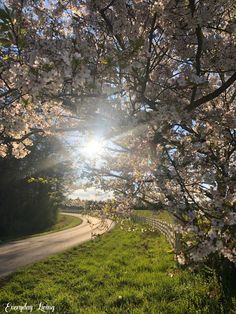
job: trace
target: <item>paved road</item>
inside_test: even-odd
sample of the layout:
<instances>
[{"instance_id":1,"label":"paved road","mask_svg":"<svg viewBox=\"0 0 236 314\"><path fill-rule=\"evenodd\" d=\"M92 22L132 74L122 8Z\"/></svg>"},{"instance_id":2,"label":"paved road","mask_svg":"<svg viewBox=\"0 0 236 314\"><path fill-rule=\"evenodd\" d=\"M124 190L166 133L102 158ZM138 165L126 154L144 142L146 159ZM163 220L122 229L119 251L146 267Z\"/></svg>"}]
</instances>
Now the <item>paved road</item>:
<instances>
[{"instance_id":1,"label":"paved road","mask_svg":"<svg viewBox=\"0 0 236 314\"><path fill-rule=\"evenodd\" d=\"M103 222L97 218L89 216L84 216L77 214L68 213L66 214L80 217L84 221L79 226L69 229L46 235L28 238L23 240L15 241L6 244L0 245L0 277L5 276L17 270L18 268L32 263L50 255L60 252L77 245L89 240L96 234L101 234L111 229L115 225L111 220L107 219Z\"/></svg>"}]
</instances>

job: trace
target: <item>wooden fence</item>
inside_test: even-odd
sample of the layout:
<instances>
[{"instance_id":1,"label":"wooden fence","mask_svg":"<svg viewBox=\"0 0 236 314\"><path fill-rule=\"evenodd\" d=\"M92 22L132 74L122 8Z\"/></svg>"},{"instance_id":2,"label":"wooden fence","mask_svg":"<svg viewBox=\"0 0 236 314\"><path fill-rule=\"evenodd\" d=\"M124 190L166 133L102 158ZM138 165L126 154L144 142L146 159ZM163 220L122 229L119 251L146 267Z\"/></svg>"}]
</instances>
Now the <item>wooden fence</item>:
<instances>
[{"instance_id":1,"label":"wooden fence","mask_svg":"<svg viewBox=\"0 0 236 314\"><path fill-rule=\"evenodd\" d=\"M181 241L180 234L178 233L174 230L174 226L168 223L161 220L142 216L140 216L132 214L128 215L125 213L120 213L119 211L118 216L122 216L125 218L129 218L133 221L135 222L147 224L153 228L153 229L157 229L160 233L164 235L177 255L180 251L181 247Z\"/></svg>"},{"instance_id":2,"label":"wooden fence","mask_svg":"<svg viewBox=\"0 0 236 314\"><path fill-rule=\"evenodd\" d=\"M147 224L158 231L165 236L168 241L173 249L176 255L181 251L181 239L180 234L175 231L173 225L161 220L147 217L130 214L126 212L118 212L114 213L118 216L122 216L124 218L129 218L133 221L135 222ZM63 208L63 212L68 212L84 214L94 214L95 212L86 211L82 211L77 209L67 208ZM100 211L96 212L99 214Z\"/></svg>"}]
</instances>

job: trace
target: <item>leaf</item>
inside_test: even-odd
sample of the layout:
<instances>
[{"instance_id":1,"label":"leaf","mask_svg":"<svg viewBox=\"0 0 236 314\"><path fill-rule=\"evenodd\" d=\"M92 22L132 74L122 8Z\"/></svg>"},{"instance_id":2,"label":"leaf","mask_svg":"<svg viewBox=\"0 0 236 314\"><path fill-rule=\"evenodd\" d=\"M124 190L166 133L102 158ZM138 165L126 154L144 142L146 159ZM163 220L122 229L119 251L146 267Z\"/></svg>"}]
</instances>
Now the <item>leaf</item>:
<instances>
[{"instance_id":1,"label":"leaf","mask_svg":"<svg viewBox=\"0 0 236 314\"><path fill-rule=\"evenodd\" d=\"M38 75L38 70L32 67L31 67L29 71L36 76Z\"/></svg>"},{"instance_id":2,"label":"leaf","mask_svg":"<svg viewBox=\"0 0 236 314\"><path fill-rule=\"evenodd\" d=\"M23 102L25 106L27 106L29 102L29 99L27 99L23 97L22 98L22 102Z\"/></svg>"},{"instance_id":3,"label":"leaf","mask_svg":"<svg viewBox=\"0 0 236 314\"><path fill-rule=\"evenodd\" d=\"M1 8L0 11L0 19L4 21L8 21L10 17L9 18L9 14L6 12L7 11Z\"/></svg>"},{"instance_id":4,"label":"leaf","mask_svg":"<svg viewBox=\"0 0 236 314\"><path fill-rule=\"evenodd\" d=\"M48 64L43 64L41 69L46 72L48 72L52 70L53 69L53 65L51 64L50 64L46 63Z\"/></svg>"},{"instance_id":5,"label":"leaf","mask_svg":"<svg viewBox=\"0 0 236 314\"><path fill-rule=\"evenodd\" d=\"M144 45L144 41L145 42L143 37L140 37L138 38L131 43L132 46L134 51L136 52Z\"/></svg>"},{"instance_id":6,"label":"leaf","mask_svg":"<svg viewBox=\"0 0 236 314\"><path fill-rule=\"evenodd\" d=\"M82 63L83 65L83 61L84 60L80 59L73 58L71 63L73 67L76 67L81 65Z\"/></svg>"},{"instance_id":7,"label":"leaf","mask_svg":"<svg viewBox=\"0 0 236 314\"><path fill-rule=\"evenodd\" d=\"M9 23L4 22L0 22L0 31L3 32L9 31L10 27L9 28Z\"/></svg>"},{"instance_id":8,"label":"leaf","mask_svg":"<svg viewBox=\"0 0 236 314\"><path fill-rule=\"evenodd\" d=\"M10 47L12 43L11 42L9 39L5 38L0 38L0 46L9 47Z\"/></svg>"},{"instance_id":9,"label":"leaf","mask_svg":"<svg viewBox=\"0 0 236 314\"><path fill-rule=\"evenodd\" d=\"M110 60L107 58L102 58L100 62L102 63L100 64L106 65L110 63Z\"/></svg>"},{"instance_id":10,"label":"leaf","mask_svg":"<svg viewBox=\"0 0 236 314\"><path fill-rule=\"evenodd\" d=\"M23 38L19 38L18 43L18 45L20 48L24 48L25 46L25 40Z\"/></svg>"},{"instance_id":11,"label":"leaf","mask_svg":"<svg viewBox=\"0 0 236 314\"><path fill-rule=\"evenodd\" d=\"M26 35L28 31L27 29L22 27L20 30L20 34L22 35Z\"/></svg>"}]
</instances>

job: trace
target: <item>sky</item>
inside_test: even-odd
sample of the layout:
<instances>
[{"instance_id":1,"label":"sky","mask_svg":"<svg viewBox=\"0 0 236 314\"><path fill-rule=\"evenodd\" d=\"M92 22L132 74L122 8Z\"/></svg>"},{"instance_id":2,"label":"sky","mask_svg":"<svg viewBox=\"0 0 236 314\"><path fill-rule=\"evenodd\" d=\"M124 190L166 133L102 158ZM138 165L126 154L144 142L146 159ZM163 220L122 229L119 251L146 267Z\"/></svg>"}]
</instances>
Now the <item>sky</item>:
<instances>
[{"instance_id":1,"label":"sky","mask_svg":"<svg viewBox=\"0 0 236 314\"><path fill-rule=\"evenodd\" d=\"M60 138L65 146L67 152L70 156L71 161L74 166L74 175L77 176L73 189L67 194L67 198L72 199L79 198L85 200L94 200L101 201L113 198L113 192L105 192L102 190L92 186L85 190L81 188L82 185L88 183L86 179L82 178L82 174L85 169L87 164L96 168L100 168L104 161L103 157L106 156L106 151L107 141L104 141L102 134L102 129L99 133L96 129L96 133L92 135L88 134L81 134L78 132L73 131ZM76 181L79 187L76 190Z\"/></svg>"},{"instance_id":2,"label":"sky","mask_svg":"<svg viewBox=\"0 0 236 314\"><path fill-rule=\"evenodd\" d=\"M78 189L72 192L68 197L72 199L75 199L79 197L80 199L87 200L85 199L90 200L103 201L112 198L113 196L112 192L105 192L101 190L91 187L85 190L81 189Z\"/></svg>"}]
</instances>

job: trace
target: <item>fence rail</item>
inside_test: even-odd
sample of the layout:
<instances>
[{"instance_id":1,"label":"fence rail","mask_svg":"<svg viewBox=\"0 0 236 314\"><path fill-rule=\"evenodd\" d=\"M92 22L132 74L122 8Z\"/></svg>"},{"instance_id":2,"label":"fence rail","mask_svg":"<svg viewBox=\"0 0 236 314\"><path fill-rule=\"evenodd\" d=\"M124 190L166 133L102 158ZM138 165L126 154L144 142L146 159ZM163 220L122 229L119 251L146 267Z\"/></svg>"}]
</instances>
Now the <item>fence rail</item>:
<instances>
[{"instance_id":1,"label":"fence rail","mask_svg":"<svg viewBox=\"0 0 236 314\"><path fill-rule=\"evenodd\" d=\"M168 223L161 220L142 216L138 216L133 214L127 215L127 213L120 213L119 211L118 216L122 216L125 218L130 218L132 221L147 224L153 228L153 229L157 229L160 233L164 235L177 255L180 251L180 234L178 233L174 230L174 226Z\"/></svg>"},{"instance_id":2,"label":"fence rail","mask_svg":"<svg viewBox=\"0 0 236 314\"><path fill-rule=\"evenodd\" d=\"M147 224L152 227L152 228L157 230L166 237L167 240L173 249L176 255L181 251L181 239L180 234L175 231L173 225L159 219L146 217L127 213L128 212L116 212L117 217L118 216L122 216L124 218L129 218L133 221L135 222ZM64 213L65 212L70 212L84 214L89 214L89 211L80 210L72 208L63 208Z\"/></svg>"},{"instance_id":3,"label":"fence rail","mask_svg":"<svg viewBox=\"0 0 236 314\"><path fill-rule=\"evenodd\" d=\"M79 214L83 212L83 211L78 209L72 208L63 208L63 210L62 208L60 212L61 212L64 213L62 212L74 213L78 213Z\"/></svg>"}]
</instances>

